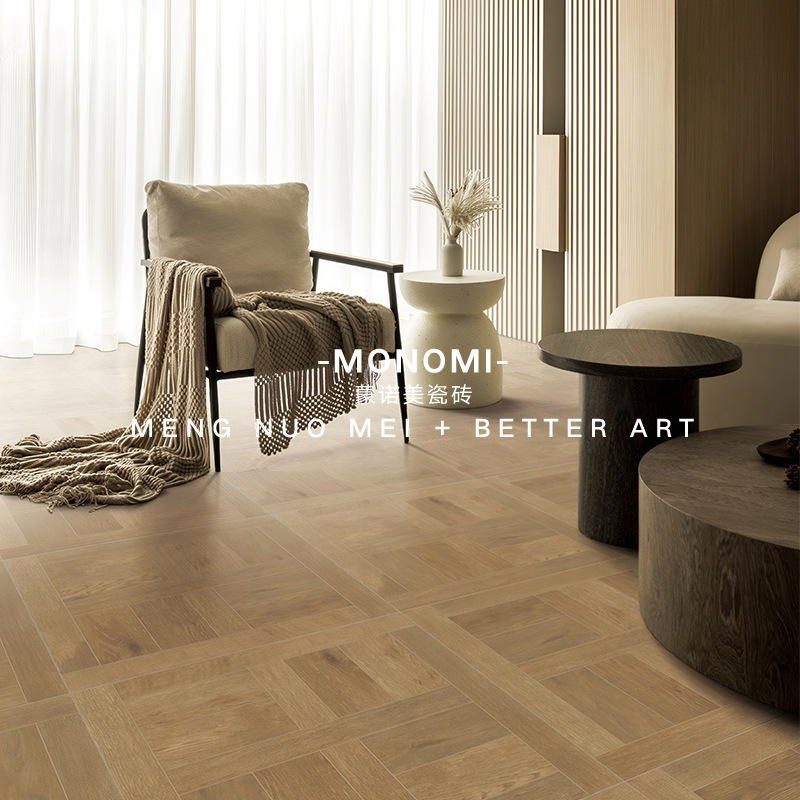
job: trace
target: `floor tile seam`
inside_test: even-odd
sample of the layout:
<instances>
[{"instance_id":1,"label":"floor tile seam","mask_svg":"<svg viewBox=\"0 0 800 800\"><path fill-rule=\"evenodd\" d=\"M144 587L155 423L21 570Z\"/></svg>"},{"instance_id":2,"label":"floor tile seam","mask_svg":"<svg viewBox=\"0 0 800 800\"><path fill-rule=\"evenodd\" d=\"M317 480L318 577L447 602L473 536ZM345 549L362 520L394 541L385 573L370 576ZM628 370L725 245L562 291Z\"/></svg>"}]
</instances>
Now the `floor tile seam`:
<instances>
[{"instance_id":1,"label":"floor tile seam","mask_svg":"<svg viewBox=\"0 0 800 800\"><path fill-rule=\"evenodd\" d=\"M328 508L333 508L356 502L362 502L366 500L377 500L381 498L387 498L400 496L406 494L420 493L423 495L432 493L437 490L449 487L481 482L481 479L466 476L462 479L446 481L442 483L430 484L425 487L398 489L377 493L371 490L368 496L355 499L346 499L330 502L326 499L319 502L292 509L280 510L272 510L266 512L278 519L282 516L311 509Z\"/></svg>"},{"instance_id":2,"label":"floor tile seam","mask_svg":"<svg viewBox=\"0 0 800 800\"><path fill-rule=\"evenodd\" d=\"M189 533L193 530L212 527L218 524L225 526L233 525L237 523L245 524L263 517L272 516L267 512L256 517L245 517L228 520L218 523L214 522L210 523L194 524L183 527L177 527L162 531L141 533L134 527L121 530L127 535L114 538L104 538L97 541L82 541L78 539L74 545L62 547L58 546L52 549L46 549L34 552L25 552L15 555L8 555L8 551L26 548L36 549L37 545L31 543L14 548L3 548L0 552L0 561L9 561L32 556L39 557L73 552L94 547L120 544L133 541L138 541L150 538L154 539L172 535ZM76 508L71 510L71 513L79 513L82 509ZM115 531L118 535L121 531Z\"/></svg>"},{"instance_id":3,"label":"floor tile seam","mask_svg":"<svg viewBox=\"0 0 800 800\"><path fill-rule=\"evenodd\" d=\"M39 722L32 723L32 725L35 729L36 733L47 756L48 761L59 785L61 788L64 798L69 798L69 795L63 781L49 748L39 728ZM116 787L116 781L112 781ZM103 759L103 764L107 767ZM122 798L122 794L120 791L120 795Z\"/></svg>"},{"instance_id":4,"label":"floor tile seam","mask_svg":"<svg viewBox=\"0 0 800 800\"><path fill-rule=\"evenodd\" d=\"M659 718L659 721L663 721L664 725L660 730L653 733L660 733L668 730L681 723L674 723L643 701L630 694L627 690L608 680L601 675L594 672L589 665L583 665L582 667L578 667L573 670L569 670L561 674L567 674L578 669L587 669L600 680L621 693L634 702L642 706ZM631 741L638 741L644 737L640 737ZM554 676L549 676L544 680L548 680ZM692 717L694 720L696 717Z\"/></svg>"},{"instance_id":5,"label":"floor tile seam","mask_svg":"<svg viewBox=\"0 0 800 800\"><path fill-rule=\"evenodd\" d=\"M68 694L56 696L62 698L69 699L70 704L70 708L47 716L43 719L32 722L27 722L21 725L4 726L0 725L0 732L6 732L21 727L25 727L53 719L56 719L78 713L71 693L66 693ZM40 702L45 702L54 698L47 698L43 701L34 701L31 703L27 702L0 710L0 719L8 712L14 712L18 713L30 706Z\"/></svg>"},{"instance_id":6,"label":"floor tile seam","mask_svg":"<svg viewBox=\"0 0 800 800\"><path fill-rule=\"evenodd\" d=\"M340 569L347 573L352 579L357 581L367 590L375 594L397 611L401 613L415 608L428 606L433 604L424 601L418 605L400 608L396 604L395 599L418 590L407 590L405 594L396 594L386 598L376 593L347 567L334 560L322 550L317 547L315 541L319 535L309 536L303 532L299 532L288 523L283 523L296 535L324 556ZM459 596L443 601L436 601L436 603L449 601L478 594L485 591L492 591L499 588L504 588L523 583L532 578L521 578L510 583L504 583L498 586L457 595ZM346 544L339 543L341 547L347 550L355 557L370 563L361 553ZM483 576L472 576L458 581L449 582L453 588L457 588L459 583L467 582ZM563 574L578 569L584 568L586 564L565 570L560 570L557 574ZM390 576L378 567L374 567L380 572L402 586L402 582ZM509 564L509 570L519 569L519 565ZM508 570L498 570L495 574L501 575ZM606 559L610 562L616 559ZM555 531L553 535L559 535ZM522 565L523 567L533 565ZM414 553L410 554L416 557ZM400 548L406 550L408 548Z\"/></svg>"},{"instance_id":7,"label":"floor tile seam","mask_svg":"<svg viewBox=\"0 0 800 800\"><path fill-rule=\"evenodd\" d=\"M192 658L167 667L151 669L137 674L103 680L93 684L73 689L67 684L68 693L73 694L91 689L166 673L176 669L197 666L242 654L247 654L272 645L285 644L291 642L337 630L345 630L350 627L393 617L399 614L396 610L384 614L314 631L232 650L206 657ZM78 670L61 675L68 677L78 675L85 670ZM231 673L240 671L249 667L232 667ZM147 658L155 654L144 654L133 658ZM243 633L258 631L257 627ZM99 667L121 663L117 661ZM169 653L171 650L162 650L161 653ZM135 659L124 659L121 661L132 661ZM98 667L91 667L85 669L98 669ZM238 634L234 633L229 635L234 636ZM224 640L225 636L218 639Z\"/></svg>"},{"instance_id":8,"label":"floor tile seam","mask_svg":"<svg viewBox=\"0 0 800 800\"><path fill-rule=\"evenodd\" d=\"M21 708L27 705L31 702L37 702L35 701L29 701L26 695L19 678L18 671L8 654L8 650L5 645L2 636L0 636L0 652L5 655L6 659L14 677L15 682L24 702L16 706L12 706L9 708ZM8 709L0 709L0 713L5 711ZM42 698L46 700L50 698Z\"/></svg>"},{"instance_id":9,"label":"floor tile seam","mask_svg":"<svg viewBox=\"0 0 800 800\"><path fill-rule=\"evenodd\" d=\"M59 600L65 612L80 633L85 643L89 650L98 662L97 666L101 666L100 658L85 636L83 630L76 620L74 615L68 606L64 601L61 594L53 583L49 574L39 560L37 556L32 556L36 559L45 575L48 583ZM66 683L63 679L65 674L55 661L55 657L44 638L41 631L32 614L30 608L18 588L10 572L9 575L20 598L25 605L29 615L44 645L47 649L65 686L69 689Z\"/></svg>"},{"instance_id":10,"label":"floor tile seam","mask_svg":"<svg viewBox=\"0 0 800 800\"><path fill-rule=\"evenodd\" d=\"M578 666L570 667L553 673L549 673L541 678L532 675L536 680L540 681L567 674L581 667L590 668L590 665L607 661L617 658L622 655L627 655L642 645L638 644L632 646L627 650L586 663L579 664ZM578 644L560 651L557 651L551 655L569 654L572 651L585 646L585 644ZM516 666L523 667L524 665L532 663L539 659L535 658L522 662ZM538 658L546 658L552 654L547 654ZM628 633L628 631L621 633Z\"/></svg>"},{"instance_id":11,"label":"floor tile seam","mask_svg":"<svg viewBox=\"0 0 800 800\"><path fill-rule=\"evenodd\" d=\"M280 523L288 529L290 533L298 538L329 564L332 569L341 571L343 575L358 584L365 593L373 598L378 605L385 604L393 611L397 611L393 603L383 597L364 583L360 578L325 552L316 546L315 541L300 533L287 523ZM347 597L314 569L289 551L268 533L264 533L267 538L289 555L292 559L311 572L326 586L360 611L371 617L372 613L351 600ZM341 545L352 553L353 551L345 545Z\"/></svg>"},{"instance_id":12,"label":"floor tile seam","mask_svg":"<svg viewBox=\"0 0 800 800\"><path fill-rule=\"evenodd\" d=\"M601 544L584 536L577 527L577 512L556 502L534 492L525 492L525 494L543 501L549 505L555 506L568 513L570 518L566 519L558 516L550 511L534 504L527 497L518 496L502 486L494 486L495 490L512 500L525 506L531 516L538 522L558 534L574 538L578 541L582 541L590 548L602 552L602 548L595 546ZM556 526L571 528L569 533L553 527L549 524L538 519L541 514L555 521ZM519 488L520 494L524 491Z\"/></svg>"},{"instance_id":13,"label":"floor tile seam","mask_svg":"<svg viewBox=\"0 0 800 800\"><path fill-rule=\"evenodd\" d=\"M628 690L627 687L611 681L593 670L592 667L597 664L612 660L620 656L616 655L588 665L582 665L599 678L612 686L630 698L646 707L663 719L669 724L664 730L668 729L692 720L697 719L720 708L718 705L714 708L695 715L686 720L682 720L678 722L673 722L643 700L639 699ZM689 691L692 691L690 687L686 686L680 682L675 681ZM567 674L568 670L559 674ZM553 677L557 676L548 676L548 678Z\"/></svg>"},{"instance_id":14,"label":"floor tile seam","mask_svg":"<svg viewBox=\"0 0 800 800\"><path fill-rule=\"evenodd\" d=\"M386 765L370 750L366 744L357 739L357 740L384 770L391 780L395 782L400 789L406 792L412 800L418 800L416 795L402 783L394 773L390 771ZM314 752L319 752L325 759L336 771L361 800L372 800L372 797L365 797L339 769L325 754L325 750L332 748L323 748ZM336 744L331 747L336 747Z\"/></svg>"},{"instance_id":15,"label":"floor tile seam","mask_svg":"<svg viewBox=\"0 0 800 800\"><path fill-rule=\"evenodd\" d=\"M717 682L712 679L702 675L691 668L663 647L659 641L651 634L651 640L637 645L628 652L635 657L643 656L642 660L647 664L647 652L640 654L636 652L655 645L666 655L674 659L679 667L685 667L691 670L692 675L695 675L708 681L712 693L715 691L727 691L733 693L736 691ZM718 708L730 707L730 702L721 704L713 697L708 694L700 687L690 688L695 692L708 701L716 704ZM751 702L759 702L748 699L743 694L741 699ZM681 679L676 677L672 679L682 683Z\"/></svg>"},{"instance_id":16,"label":"floor tile seam","mask_svg":"<svg viewBox=\"0 0 800 800\"><path fill-rule=\"evenodd\" d=\"M561 468L570 468L575 470L577 480L577 458L562 461L558 460L545 466L533 467L521 467L494 473L484 476L487 481L496 482L500 482L506 480L511 481L516 476L539 473L549 471L555 471Z\"/></svg>"},{"instance_id":17,"label":"floor tile seam","mask_svg":"<svg viewBox=\"0 0 800 800\"><path fill-rule=\"evenodd\" d=\"M593 625L587 622L583 622L575 616L575 612L570 613L561 609L540 596L537 596L540 601L548 604L564 616L567 617L594 634L601 640L611 636L639 629L638 627L630 628L624 628L618 625L613 619L605 617L602 613L587 605L585 606L589 611L601 615L604 619L608 619L610 624L617 626L611 633L599 630ZM561 587L551 590L546 590L545 593L553 591L559 591L563 588L569 588L576 584L570 584L565 587ZM576 600L579 604L584 605L581 600Z\"/></svg>"},{"instance_id":18,"label":"floor tile seam","mask_svg":"<svg viewBox=\"0 0 800 800\"><path fill-rule=\"evenodd\" d=\"M575 747L582 751L586 757L596 764L599 768L603 768L614 774L615 772L600 762L598 758L585 750L552 724L548 719L542 716L534 709L514 696L506 689L498 684L477 665L465 659L444 642L434 633L414 622L413 625L421 630L436 641L441 646L462 663L474 670L491 686L493 691L504 696L507 701L534 715L541 723L558 734ZM537 755L557 772L563 772L531 745L525 741L479 702L450 682L448 678L442 676L448 683L461 692L473 703L524 745L534 751ZM544 691L551 691L546 687L541 686ZM625 780L620 777L620 782ZM568 779L572 780L567 774Z\"/></svg>"},{"instance_id":19,"label":"floor tile seam","mask_svg":"<svg viewBox=\"0 0 800 800\"><path fill-rule=\"evenodd\" d=\"M697 756L755 730L768 724L773 720L765 720L757 725L730 735L708 745L702 747L688 754L664 763L631 777L625 780L631 781L655 771L663 771L671 778L685 787L690 791L695 792L712 784L777 756L797 750L793 747L787 747L770 756L753 761L738 767L720 778L713 780L694 789L686 785L666 771L668 767L688 758Z\"/></svg>"},{"instance_id":20,"label":"floor tile seam","mask_svg":"<svg viewBox=\"0 0 800 800\"><path fill-rule=\"evenodd\" d=\"M725 736L709 744L705 745L686 754L670 760L648 768L637 774L626 778L620 776L622 781L631 781L655 771L662 770L669 766L690 756L695 756L733 739L741 735L756 729L766 724L776 717L772 717L731 734ZM601 754L600 758L606 758L611 754L626 747L634 746L641 742L645 741L649 738L663 735L666 731L659 731L647 737L643 737L630 743L623 744L620 748ZM724 710L729 707L718 707L686 721L692 723ZM619 774L614 769L603 762L604 766L615 774ZM672 727L675 729L678 725ZM776 716L778 713L776 708Z\"/></svg>"},{"instance_id":21,"label":"floor tile seam","mask_svg":"<svg viewBox=\"0 0 800 800\"><path fill-rule=\"evenodd\" d=\"M550 575L565 575L576 570L585 569L588 565L580 565L546 575L529 578L524 578L494 587L486 589L480 589L443 600L438 600L431 602L421 602L420 604L396 609L401 613L420 608L430 607L439 612L436 606L441 604L479 595L485 592L495 591L499 589L505 589L519 585L540 578L552 577ZM601 563L611 564L616 560L622 559L609 559ZM628 567L624 569L618 570L621 572L626 571ZM530 596L538 596L536 592ZM552 591L550 588L543 591ZM536 566L535 565L524 565L526 566ZM559 614L564 614L560 610ZM618 574L615 572L609 574ZM543 562L535 562L538 564Z\"/></svg>"},{"instance_id":22,"label":"floor tile seam","mask_svg":"<svg viewBox=\"0 0 800 800\"><path fill-rule=\"evenodd\" d=\"M521 706L529 710L550 727L557 731L566 739L583 751L583 748L558 728L545 716L536 712L533 706L496 682L480 665L469 661L444 642L433 632L416 623L414 624L433 637L436 641L478 672L487 680ZM569 706L589 723L604 728L600 723L596 721L580 709L570 703L544 684L541 680L521 670L524 676L531 681L541 690L551 695L557 703L564 703ZM478 645L488 648L491 652L487 654L491 657L496 656L503 659L508 668L512 671L519 669L519 665L515 664L464 629L461 629L465 634L472 637ZM433 607L432 610L449 622L454 622ZM600 754L596 756L584 750L587 756L598 762ZM614 736L609 730L609 735Z\"/></svg>"},{"instance_id":23,"label":"floor tile seam","mask_svg":"<svg viewBox=\"0 0 800 800\"><path fill-rule=\"evenodd\" d=\"M312 754L318 753L324 756L326 750L348 743L355 742L362 744L393 778L395 774L360 740L374 735L385 733L408 724L408 720L384 726L373 727L368 731L343 738L334 744L316 748L290 758L269 762L265 765L210 784L199 786L189 791L196 791L262 770L288 763ZM304 733L313 733L316 728L331 726L347 721L362 714L373 712L402 701L394 701L386 704L338 718L330 722L298 729L271 739L263 739L243 745L221 753L217 752L213 756L188 762L164 771L168 774L184 770L190 767L223 757L233 755L276 740ZM448 687L460 694L461 702L452 708L460 708L470 704L478 706L475 702L447 681ZM415 721L429 718L443 712L436 711L416 717ZM430 693L426 692L406 699L413 699Z\"/></svg>"},{"instance_id":24,"label":"floor tile seam","mask_svg":"<svg viewBox=\"0 0 800 800\"><path fill-rule=\"evenodd\" d=\"M8 579L17 597L23 608L33 630L51 663L55 675L57 675L62 687L65 691L35 700L44 700L69 694L69 688L59 667L40 631L25 599L20 592L13 578L4 565L0 565L0 570ZM31 701L12 659L3 643L4 649L18 686L25 700L25 704L36 701Z\"/></svg>"},{"instance_id":25,"label":"floor tile seam","mask_svg":"<svg viewBox=\"0 0 800 800\"><path fill-rule=\"evenodd\" d=\"M109 685L124 713L135 727L142 742L163 776L167 780L175 795L174 800L180 800L180 794L167 773L135 719L128 708L124 700L114 686ZM128 800L128 796L119 785L115 774L107 760L98 741L96 740L92 729L82 711L79 703L75 703L73 696L73 703L78 713L110 777L119 790L120 796L124 800ZM70 694L72 696L83 691L91 691L99 687L94 685Z\"/></svg>"}]
</instances>

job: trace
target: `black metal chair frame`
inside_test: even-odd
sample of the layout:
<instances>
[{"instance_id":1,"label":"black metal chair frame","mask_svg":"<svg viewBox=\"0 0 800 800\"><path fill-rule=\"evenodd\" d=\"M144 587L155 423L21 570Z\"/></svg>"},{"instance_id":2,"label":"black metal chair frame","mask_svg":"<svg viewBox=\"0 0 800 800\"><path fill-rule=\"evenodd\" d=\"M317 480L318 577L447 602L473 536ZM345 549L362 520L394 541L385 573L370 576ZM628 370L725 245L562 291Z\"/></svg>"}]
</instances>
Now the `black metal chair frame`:
<instances>
[{"instance_id":1,"label":"black metal chair frame","mask_svg":"<svg viewBox=\"0 0 800 800\"><path fill-rule=\"evenodd\" d=\"M213 305L213 290L221 285L220 277L207 277L204 286L204 307L206 354L206 377L208 382L211 423L210 427L216 472L220 472L220 441L215 423L220 419L219 410L218 381L254 376L254 369L222 372L218 367ZM397 358L396 353L402 348L399 321L395 275L403 272L403 265L393 263L326 252L311 250L310 255L312 262L312 292L316 289L320 261L332 262L386 273L390 307L395 319L395 352L389 354L391 358ZM404 443L408 444L407 404L402 360L397 360L397 369L400 412ZM138 409L144 372L145 350L145 317L143 312L141 335L137 364L135 392L134 415ZM145 259L142 263L147 270L150 257L147 212L142 215L143 246Z\"/></svg>"}]
</instances>

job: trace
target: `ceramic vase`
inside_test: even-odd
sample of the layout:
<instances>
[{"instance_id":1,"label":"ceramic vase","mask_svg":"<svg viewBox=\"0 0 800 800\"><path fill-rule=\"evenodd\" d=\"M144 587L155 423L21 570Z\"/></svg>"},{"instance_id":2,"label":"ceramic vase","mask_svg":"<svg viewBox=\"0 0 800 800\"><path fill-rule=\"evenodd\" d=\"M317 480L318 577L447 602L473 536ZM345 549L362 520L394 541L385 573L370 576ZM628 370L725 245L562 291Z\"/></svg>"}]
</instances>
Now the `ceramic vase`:
<instances>
[{"instance_id":1,"label":"ceramic vase","mask_svg":"<svg viewBox=\"0 0 800 800\"><path fill-rule=\"evenodd\" d=\"M463 276L464 254L462 245L458 243L457 238L452 236L447 238L447 242L442 246L441 275L449 277L458 277Z\"/></svg>"}]
</instances>

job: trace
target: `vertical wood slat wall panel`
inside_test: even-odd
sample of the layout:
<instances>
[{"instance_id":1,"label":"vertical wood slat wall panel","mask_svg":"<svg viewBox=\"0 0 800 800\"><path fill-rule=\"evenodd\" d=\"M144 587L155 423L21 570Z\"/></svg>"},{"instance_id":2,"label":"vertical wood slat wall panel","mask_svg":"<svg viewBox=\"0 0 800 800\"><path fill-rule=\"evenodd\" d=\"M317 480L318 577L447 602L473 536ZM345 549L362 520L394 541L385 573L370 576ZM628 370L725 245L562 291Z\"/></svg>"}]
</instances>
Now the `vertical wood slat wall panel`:
<instances>
[{"instance_id":1,"label":"vertical wood slat wall panel","mask_svg":"<svg viewBox=\"0 0 800 800\"><path fill-rule=\"evenodd\" d=\"M500 334L530 341L540 338L539 298L537 293L542 261L534 245L534 205L533 154L538 125L538 0L441 0L441 63L439 188L454 188L467 169L478 169L491 179L492 191L500 197L504 209L489 215L472 237L462 237L466 255L466 268L505 272L506 288L503 300L489 313Z\"/></svg>"},{"instance_id":2,"label":"vertical wood slat wall panel","mask_svg":"<svg viewBox=\"0 0 800 800\"><path fill-rule=\"evenodd\" d=\"M567 110L569 225L565 288L565 322L567 331L605 327L608 316L616 305L617 289L617 27L617 0L568 0Z\"/></svg>"}]
</instances>

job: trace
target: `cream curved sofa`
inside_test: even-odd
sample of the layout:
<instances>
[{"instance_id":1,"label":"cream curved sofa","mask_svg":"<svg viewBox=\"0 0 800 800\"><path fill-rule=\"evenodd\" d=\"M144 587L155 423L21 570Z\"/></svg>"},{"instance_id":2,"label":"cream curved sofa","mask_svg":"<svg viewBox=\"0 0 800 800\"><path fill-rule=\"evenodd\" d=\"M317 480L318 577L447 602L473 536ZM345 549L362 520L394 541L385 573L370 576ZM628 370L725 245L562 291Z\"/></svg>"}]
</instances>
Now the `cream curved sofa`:
<instances>
[{"instance_id":1,"label":"cream curved sofa","mask_svg":"<svg viewBox=\"0 0 800 800\"><path fill-rule=\"evenodd\" d=\"M639 328L680 331L712 336L733 342L742 348L743 364L740 370L723 376L703 379L700 383L700 428L705 429L730 426L781 423L800 424L800 302L768 300L776 277L781 249L800 246L800 212L783 223L769 239L761 257L754 298L706 296L660 297L633 301L619 306L609 318L609 328Z\"/></svg>"}]
</instances>

